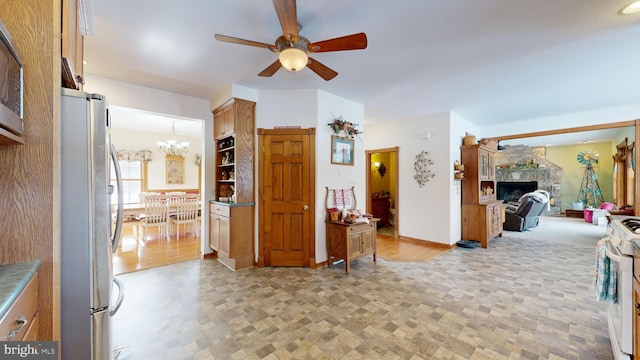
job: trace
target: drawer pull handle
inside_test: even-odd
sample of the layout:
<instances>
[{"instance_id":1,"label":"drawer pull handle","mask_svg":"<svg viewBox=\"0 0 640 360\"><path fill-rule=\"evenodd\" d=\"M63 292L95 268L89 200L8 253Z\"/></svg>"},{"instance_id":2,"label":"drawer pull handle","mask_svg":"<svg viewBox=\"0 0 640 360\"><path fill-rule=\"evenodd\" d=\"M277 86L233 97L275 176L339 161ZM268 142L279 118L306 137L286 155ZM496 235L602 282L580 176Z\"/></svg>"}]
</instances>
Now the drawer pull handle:
<instances>
[{"instance_id":1,"label":"drawer pull handle","mask_svg":"<svg viewBox=\"0 0 640 360\"><path fill-rule=\"evenodd\" d=\"M636 303L635 306L635 308L637 316L640 316L640 303Z\"/></svg>"},{"instance_id":2,"label":"drawer pull handle","mask_svg":"<svg viewBox=\"0 0 640 360\"><path fill-rule=\"evenodd\" d=\"M10 341L15 337L28 322L28 321L22 314L15 322L19 325L16 329L12 330L7 337L7 340Z\"/></svg>"}]
</instances>

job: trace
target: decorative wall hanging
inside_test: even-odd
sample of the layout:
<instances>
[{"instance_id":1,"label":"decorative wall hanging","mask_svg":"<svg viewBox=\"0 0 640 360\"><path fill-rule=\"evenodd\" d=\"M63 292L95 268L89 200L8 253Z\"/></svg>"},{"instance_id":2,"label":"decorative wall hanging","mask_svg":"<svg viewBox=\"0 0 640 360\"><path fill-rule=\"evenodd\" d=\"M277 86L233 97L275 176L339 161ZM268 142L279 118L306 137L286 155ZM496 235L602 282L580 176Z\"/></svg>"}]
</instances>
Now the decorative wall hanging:
<instances>
[{"instance_id":1,"label":"decorative wall hanging","mask_svg":"<svg viewBox=\"0 0 640 360\"><path fill-rule=\"evenodd\" d=\"M185 180L184 157L182 156L172 156L166 155L166 184L184 184Z\"/></svg>"},{"instance_id":2,"label":"decorative wall hanging","mask_svg":"<svg viewBox=\"0 0 640 360\"><path fill-rule=\"evenodd\" d=\"M387 170L385 164L381 162L380 166L378 167L378 171L381 177L383 177Z\"/></svg>"},{"instance_id":3,"label":"decorative wall hanging","mask_svg":"<svg viewBox=\"0 0 640 360\"><path fill-rule=\"evenodd\" d=\"M429 168L433 163L433 161L427 158L428 152L423 150L417 155L414 164L414 168L415 172L414 179L418 182L419 187L423 187L431 178L435 177L435 175Z\"/></svg>"},{"instance_id":4,"label":"decorative wall hanging","mask_svg":"<svg viewBox=\"0 0 640 360\"><path fill-rule=\"evenodd\" d=\"M347 165L354 166L354 140L347 138L332 135L331 154L331 164Z\"/></svg>"},{"instance_id":5,"label":"decorative wall hanging","mask_svg":"<svg viewBox=\"0 0 640 360\"><path fill-rule=\"evenodd\" d=\"M359 125L344 120L342 116L336 116L338 117L333 116L333 121L327 124L333 131L336 135L340 135L341 132L344 132L344 136L351 138L358 135L363 133L359 129L355 128Z\"/></svg>"},{"instance_id":6,"label":"decorative wall hanging","mask_svg":"<svg viewBox=\"0 0 640 360\"><path fill-rule=\"evenodd\" d=\"M195 156L194 164L197 166L200 166L202 163L202 155L200 153L196 153Z\"/></svg>"},{"instance_id":7,"label":"decorative wall hanging","mask_svg":"<svg viewBox=\"0 0 640 360\"><path fill-rule=\"evenodd\" d=\"M464 178L464 164L462 164L457 160L455 160L454 165L454 179L459 180L460 180Z\"/></svg>"}]
</instances>

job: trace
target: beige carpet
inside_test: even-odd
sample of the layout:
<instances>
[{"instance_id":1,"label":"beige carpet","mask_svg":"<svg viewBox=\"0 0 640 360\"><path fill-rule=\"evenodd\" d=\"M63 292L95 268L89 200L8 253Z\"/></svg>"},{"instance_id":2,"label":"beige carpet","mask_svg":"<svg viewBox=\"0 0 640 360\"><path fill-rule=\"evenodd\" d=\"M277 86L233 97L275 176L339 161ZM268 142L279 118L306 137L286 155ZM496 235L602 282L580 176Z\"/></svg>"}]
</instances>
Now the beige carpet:
<instances>
[{"instance_id":1,"label":"beige carpet","mask_svg":"<svg viewBox=\"0 0 640 360\"><path fill-rule=\"evenodd\" d=\"M540 217L538 226L523 232L509 231L504 231L503 236L512 238L523 239L535 239L542 242L546 241L563 244L574 244L593 243L595 247L594 237L598 239L605 236L606 226L599 226L586 222L582 219L561 217Z\"/></svg>"}]
</instances>

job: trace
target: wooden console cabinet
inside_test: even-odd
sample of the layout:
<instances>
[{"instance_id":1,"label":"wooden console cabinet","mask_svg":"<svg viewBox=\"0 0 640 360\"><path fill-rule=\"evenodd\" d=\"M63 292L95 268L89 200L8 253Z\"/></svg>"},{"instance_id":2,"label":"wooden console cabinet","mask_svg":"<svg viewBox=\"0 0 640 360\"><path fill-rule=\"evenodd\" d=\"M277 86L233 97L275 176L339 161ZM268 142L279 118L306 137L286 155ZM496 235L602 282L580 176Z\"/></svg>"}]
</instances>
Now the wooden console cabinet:
<instances>
[{"instance_id":1,"label":"wooden console cabinet","mask_svg":"<svg viewBox=\"0 0 640 360\"><path fill-rule=\"evenodd\" d=\"M487 248L489 240L497 236L502 237L503 230L501 200L496 200L496 188L494 155L497 150L480 144L474 145L462 145L461 150L461 161L465 166L465 178L461 181L462 195L462 239L479 241L483 248Z\"/></svg>"},{"instance_id":2,"label":"wooden console cabinet","mask_svg":"<svg viewBox=\"0 0 640 360\"><path fill-rule=\"evenodd\" d=\"M389 225L390 203L390 199L387 195L382 197L371 197L371 211L374 218L380 219L378 225L381 226L385 226Z\"/></svg>"},{"instance_id":3,"label":"wooden console cabinet","mask_svg":"<svg viewBox=\"0 0 640 360\"><path fill-rule=\"evenodd\" d=\"M254 256L254 245L253 241L254 223L254 205L248 205L236 206L229 204L209 203L209 219L210 223L209 234L209 243L211 248L216 251L218 260L231 269L236 270L253 266Z\"/></svg>"},{"instance_id":4,"label":"wooden console cabinet","mask_svg":"<svg viewBox=\"0 0 640 360\"><path fill-rule=\"evenodd\" d=\"M374 263L376 262L376 226L379 219L374 218L368 223L358 223L350 224L338 221L334 222L330 221L326 221L326 238L329 268L335 260L345 260L345 268L347 275L350 270L350 262L357 259L365 256L372 255Z\"/></svg>"}]
</instances>

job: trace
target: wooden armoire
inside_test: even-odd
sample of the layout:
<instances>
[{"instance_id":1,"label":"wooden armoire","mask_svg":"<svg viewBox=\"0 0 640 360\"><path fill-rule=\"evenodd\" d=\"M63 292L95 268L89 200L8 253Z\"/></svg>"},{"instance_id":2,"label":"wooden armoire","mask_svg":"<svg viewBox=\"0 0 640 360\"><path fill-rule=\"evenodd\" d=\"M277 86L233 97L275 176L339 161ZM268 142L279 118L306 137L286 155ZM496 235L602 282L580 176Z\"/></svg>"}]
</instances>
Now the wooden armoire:
<instances>
[{"instance_id":1,"label":"wooden armoire","mask_svg":"<svg viewBox=\"0 0 640 360\"><path fill-rule=\"evenodd\" d=\"M496 199L496 189L494 157L497 150L481 144L461 145L461 161L465 168L465 178L461 180L462 196L462 239L479 241L483 248L487 248L489 240L502 235L503 231L502 222L502 201Z\"/></svg>"}]
</instances>

